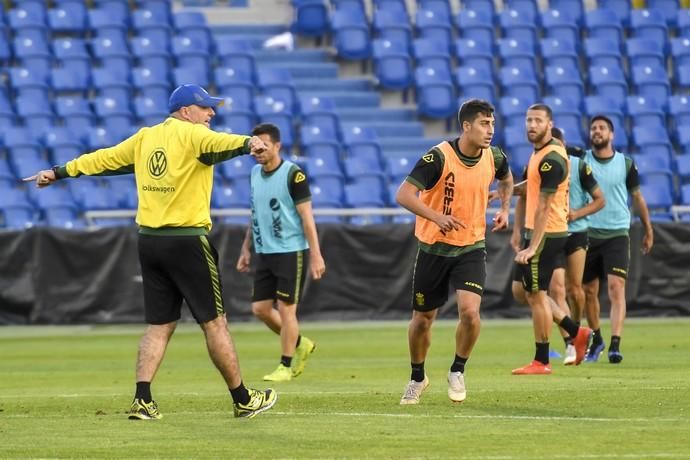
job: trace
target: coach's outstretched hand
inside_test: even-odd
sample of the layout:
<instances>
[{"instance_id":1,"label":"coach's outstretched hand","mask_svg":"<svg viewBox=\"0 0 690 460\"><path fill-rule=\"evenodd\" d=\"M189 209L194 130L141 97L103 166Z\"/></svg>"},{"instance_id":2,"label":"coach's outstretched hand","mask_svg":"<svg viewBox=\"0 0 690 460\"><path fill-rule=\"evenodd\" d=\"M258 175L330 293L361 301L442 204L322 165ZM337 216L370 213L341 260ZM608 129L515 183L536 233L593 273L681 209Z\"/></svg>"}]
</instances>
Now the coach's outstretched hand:
<instances>
[{"instance_id":1,"label":"coach's outstretched hand","mask_svg":"<svg viewBox=\"0 0 690 460\"><path fill-rule=\"evenodd\" d=\"M37 187L42 188L50 185L56 181L57 179L53 170L41 170L36 174L32 176L24 178L23 179L24 182L31 182L35 181Z\"/></svg>"},{"instance_id":2,"label":"coach's outstretched hand","mask_svg":"<svg viewBox=\"0 0 690 460\"><path fill-rule=\"evenodd\" d=\"M250 154L253 155L262 153L267 147L265 143L257 136L252 136L249 141Z\"/></svg>"}]
</instances>

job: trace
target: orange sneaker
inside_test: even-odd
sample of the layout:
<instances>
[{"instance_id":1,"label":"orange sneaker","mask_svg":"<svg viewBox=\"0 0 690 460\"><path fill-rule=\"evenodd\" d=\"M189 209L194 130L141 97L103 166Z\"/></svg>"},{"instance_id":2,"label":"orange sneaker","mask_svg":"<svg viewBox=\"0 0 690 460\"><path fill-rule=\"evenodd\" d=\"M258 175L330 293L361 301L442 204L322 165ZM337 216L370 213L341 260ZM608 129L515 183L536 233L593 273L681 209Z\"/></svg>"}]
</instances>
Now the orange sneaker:
<instances>
[{"instance_id":1,"label":"orange sneaker","mask_svg":"<svg viewBox=\"0 0 690 460\"><path fill-rule=\"evenodd\" d=\"M544 364L536 360L534 360L529 364L525 366L512 370L512 375L551 375L552 371L550 364Z\"/></svg>"},{"instance_id":2,"label":"orange sneaker","mask_svg":"<svg viewBox=\"0 0 690 460\"><path fill-rule=\"evenodd\" d=\"M589 344L592 334L592 329L585 327L579 327L578 333L573 341L574 346L576 351L575 365L578 365L584 360L586 352L589 346Z\"/></svg>"}]
</instances>

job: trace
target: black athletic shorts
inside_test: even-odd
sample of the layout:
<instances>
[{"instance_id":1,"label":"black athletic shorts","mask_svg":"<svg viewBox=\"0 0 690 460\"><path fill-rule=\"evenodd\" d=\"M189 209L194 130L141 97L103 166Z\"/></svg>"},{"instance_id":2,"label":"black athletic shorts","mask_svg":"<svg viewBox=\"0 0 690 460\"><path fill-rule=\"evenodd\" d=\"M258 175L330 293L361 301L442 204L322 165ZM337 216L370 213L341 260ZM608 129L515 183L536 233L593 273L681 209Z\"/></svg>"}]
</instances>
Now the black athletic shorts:
<instances>
[{"instance_id":1,"label":"black athletic shorts","mask_svg":"<svg viewBox=\"0 0 690 460\"><path fill-rule=\"evenodd\" d=\"M541 290L546 291L549 286L553 272L557 268L562 268L559 264L563 263L565 246L567 237L544 237L540 246L534 256L529 260L528 264L518 264L522 276L521 280L524 288L527 292L535 293ZM530 240L526 240L522 248L527 248Z\"/></svg>"},{"instance_id":2,"label":"black athletic shorts","mask_svg":"<svg viewBox=\"0 0 690 460\"><path fill-rule=\"evenodd\" d=\"M280 300L289 305L299 303L304 285L307 271L306 250L293 252L269 254L257 254L257 265L253 288L252 301L273 300Z\"/></svg>"},{"instance_id":3,"label":"black athletic shorts","mask_svg":"<svg viewBox=\"0 0 690 460\"><path fill-rule=\"evenodd\" d=\"M483 247L452 257L430 254L418 249L413 276L413 294L412 305L414 310L421 311L430 311L443 306L448 299L449 285L452 289L468 291L482 295L486 274L486 251Z\"/></svg>"},{"instance_id":4,"label":"black athletic shorts","mask_svg":"<svg viewBox=\"0 0 690 460\"><path fill-rule=\"evenodd\" d=\"M586 284L598 278L602 279L607 275L614 275L626 279L628 274L630 255L630 243L628 235L622 235L617 237L602 239L589 237L589 249L587 253L584 271L583 280Z\"/></svg>"},{"instance_id":5,"label":"black athletic shorts","mask_svg":"<svg viewBox=\"0 0 690 460\"><path fill-rule=\"evenodd\" d=\"M205 235L189 236L167 236L139 234L138 247L143 280L146 322L150 324L164 324L176 321L180 318L183 298L197 322L201 324L212 320L225 313L222 291L222 286L218 268L218 253Z\"/></svg>"},{"instance_id":6,"label":"black athletic shorts","mask_svg":"<svg viewBox=\"0 0 690 460\"><path fill-rule=\"evenodd\" d=\"M587 250L589 243L587 231L580 232L574 232L569 234L566 242L565 251L566 256L569 256L575 252L581 249Z\"/></svg>"}]
</instances>

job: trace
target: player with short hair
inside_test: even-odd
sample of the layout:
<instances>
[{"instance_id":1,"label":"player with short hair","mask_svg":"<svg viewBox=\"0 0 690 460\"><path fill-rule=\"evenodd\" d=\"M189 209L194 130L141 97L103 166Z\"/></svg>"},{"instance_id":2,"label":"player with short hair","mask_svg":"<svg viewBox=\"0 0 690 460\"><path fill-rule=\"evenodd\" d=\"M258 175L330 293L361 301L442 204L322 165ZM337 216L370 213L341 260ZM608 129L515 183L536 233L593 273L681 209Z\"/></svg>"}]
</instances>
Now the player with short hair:
<instances>
[{"instance_id":1,"label":"player with short hair","mask_svg":"<svg viewBox=\"0 0 690 460\"><path fill-rule=\"evenodd\" d=\"M563 144L552 138L551 131L553 125L551 108L544 104L534 104L528 108L525 119L528 140L534 145L534 152L528 162L525 196L519 196L511 244L517 253L515 259L518 264L523 288L532 313L536 350L534 359L530 364L513 370L513 375L540 374L552 374L549 358L549 340L551 323L554 319L553 300L547 294L552 275L565 246L568 229L567 219L569 208L569 160ZM567 315L557 322L574 340L576 351L576 365L582 361L591 331L586 328L578 327ZM521 250L520 245L523 224L525 229L524 242Z\"/></svg>"},{"instance_id":2,"label":"player with short hair","mask_svg":"<svg viewBox=\"0 0 690 460\"><path fill-rule=\"evenodd\" d=\"M258 265L254 279L252 299L252 312L273 331L280 335L281 349L280 363L273 372L262 378L268 381L289 381L303 372L307 360L316 347L313 341L299 334L297 310L309 265L313 279L319 280L325 272L325 264L320 249L316 227L313 216L309 183L306 173L294 163L280 158L280 131L276 125L265 123L255 127L252 134L262 140L267 148L254 156L258 164L251 171L251 224L247 230L237 263L237 271L248 272L251 259L251 248L256 249ZM309 263L305 260L308 253ZM272 307L277 303L277 310Z\"/></svg>"},{"instance_id":3,"label":"player with short hair","mask_svg":"<svg viewBox=\"0 0 690 460\"><path fill-rule=\"evenodd\" d=\"M461 104L458 115L461 132L460 138L438 144L421 157L405 181L400 185L396 197L398 203L416 215L415 234L419 242L413 277L413 312L408 331L408 336L411 364L411 377L399 404L418 404L422 393L429 383L424 366L431 339L431 327L439 308L447 301L449 285L456 291L459 317L455 337L455 355L448 374L448 395L452 402L462 402L466 397L464 377L465 365L480 333L480 316L479 311L485 279L486 264L485 236L489 186L497 177L501 208L494 219L493 232L507 227L513 181L506 157L501 149L490 144L495 130L494 108L488 101L473 99Z\"/></svg>"},{"instance_id":4,"label":"player with short hair","mask_svg":"<svg viewBox=\"0 0 690 460\"><path fill-rule=\"evenodd\" d=\"M588 322L594 331L592 343L586 357L586 361L597 361L605 346L600 329L600 308L598 296L600 279L606 277L608 284L608 294L611 305L611 340L608 352L609 362L613 364L621 363L623 356L620 351L620 343L626 311L625 286L629 267L630 249L629 230L631 222L631 214L628 204L628 194L632 197L633 205L643 225L642 253L648 254L653 245L653 231L647 206L639 187L639 175L633 159L613 148L614 126L609 117L598 115L590 120L590 137L592 149L586 151L584 158L595 174L606 198L606 204L603 209L590 216L588 234L590 246L586 257L583 280L586 299L586 311Z\"/></svg>"},{"instance_id":5,"label":"player with short hair","mask_svg":"<svg viewBox=\"0 0 690 460\"><path fill-rule=\"evenodd\" d=\"M38 187L45 187L59 180L87 175L134 173L137 187L138 205L136 220L139 226L138 249L142 272L147 328L139 344L136 371L136 393L129 412L129 418L142 420L161 419L162 415L152 397L150 385L157 372L181 314L181 306L184 299L204 333L210 358L225 380L233 400L235 417L252 417L272 407L278 397L271 388L263 391L246 388L243 384L237 356L227 325L217 253L207 236L211 227L210 200L213 183L213 164L244 154L256 154L267 148L260 138L213 132L209 123L223 99L211 96L200 86L188 84L175 88L169 99L169 118L154 126L143 128L117 145L80 156L64 165L41 171L26 180L35 180Z\"/></svg>"}]
</instances>

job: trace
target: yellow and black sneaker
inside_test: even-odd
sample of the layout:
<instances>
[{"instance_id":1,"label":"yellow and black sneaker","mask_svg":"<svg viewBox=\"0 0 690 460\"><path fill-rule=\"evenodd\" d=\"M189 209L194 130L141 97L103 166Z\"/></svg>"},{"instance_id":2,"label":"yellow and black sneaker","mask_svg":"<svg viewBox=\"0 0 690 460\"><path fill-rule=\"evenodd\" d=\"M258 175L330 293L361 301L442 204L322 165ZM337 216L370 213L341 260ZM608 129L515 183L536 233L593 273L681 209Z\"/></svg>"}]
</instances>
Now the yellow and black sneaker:
<instances>
[{"instance_id":1,"label":"yellow and black sneaker","mask_svg":"<svg viewBox=\"0 0 690 460\"><path fill-rule=\"evenodd\" d=\"M296 349L293 359L292 368L292 377L296 377L302 374L304 370L307 360L310 356L316 349L316 345L313 341L306 337L302 336L300 344Z\"/></svg>"},{"instance_id":2,"label":"yellow and black sneaker","mask_svg":"<svg viewBox=\"0 0 690 460\"><path fill-rule=\"evenodd\" d=\"M159 410L155 401L147 403L140 399L135 398L132 403L128 417L131 420L157 420L163 417Z\"/></svg>"},{"instance_id":3,"label":"yellow and black sneaker","mask_svg":"<svg viewBox=\"0 0 690 460\"><path fill-rule=\"evenodd\" d=\"M234 403L234 416L236 417L251 418L273 407L277 400L277 394L273 389L261 390L248 389L250 399L247 404Z\"/></svg>"}]
</instances>

